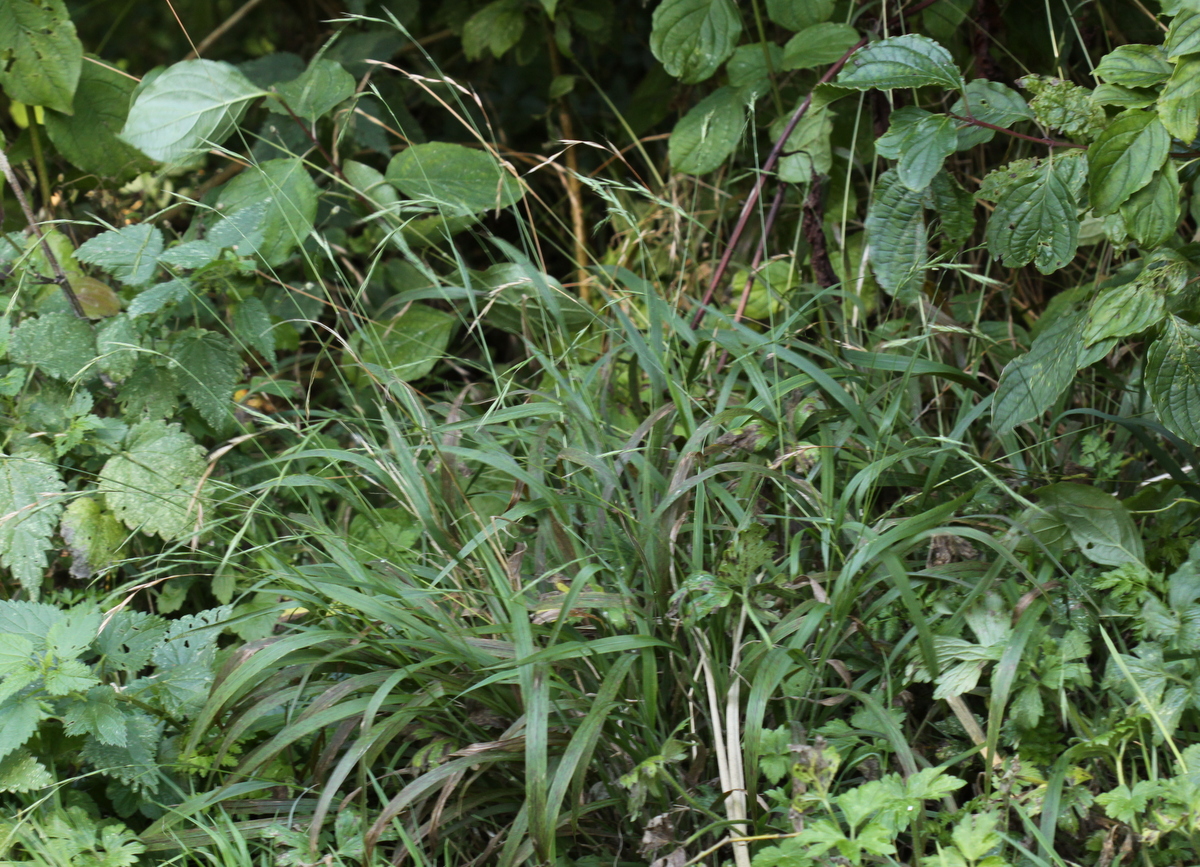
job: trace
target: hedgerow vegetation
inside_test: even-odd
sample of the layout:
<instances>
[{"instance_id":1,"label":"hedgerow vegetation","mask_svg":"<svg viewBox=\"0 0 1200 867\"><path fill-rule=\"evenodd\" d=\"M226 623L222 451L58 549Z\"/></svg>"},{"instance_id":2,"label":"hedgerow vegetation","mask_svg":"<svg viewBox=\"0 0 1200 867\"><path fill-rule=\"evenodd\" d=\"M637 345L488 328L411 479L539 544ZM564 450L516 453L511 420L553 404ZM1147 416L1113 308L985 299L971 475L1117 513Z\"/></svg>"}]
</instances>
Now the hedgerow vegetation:
<instances>
[{"instance_id":1,"label":"hedgerow vegetation","mask_svg":"<svg viewBox=\"0 0 1200 867\"><path fill-rule=\"evenodd\" d=\"M1192 864L1200 857L1200 216L1200 4L1192 0L918 0L905 4L850 0L348 0L344 3L10 0L0 5L3 206L0 341L0 861L53 867L491 865L1040 867Z\"/></svg>"}]
</instances>

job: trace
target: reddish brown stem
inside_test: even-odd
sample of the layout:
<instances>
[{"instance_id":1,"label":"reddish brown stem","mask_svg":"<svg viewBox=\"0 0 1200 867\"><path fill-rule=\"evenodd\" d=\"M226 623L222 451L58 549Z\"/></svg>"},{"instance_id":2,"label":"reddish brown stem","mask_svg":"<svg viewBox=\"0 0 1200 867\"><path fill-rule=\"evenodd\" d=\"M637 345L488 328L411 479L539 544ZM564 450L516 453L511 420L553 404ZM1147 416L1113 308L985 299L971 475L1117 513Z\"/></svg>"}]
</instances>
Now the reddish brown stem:
<instances>
[{"instance_id":1,"label":"reddish brown stem","mask_svg":"<svg viewBox=\"0 0 1200 867\"><path fill-rule=\"evenodd\" d=\"M1033 136L1013 131L1001 126L982 121L969 117L951 114L951 118L962 121L971 125L990 129L1014 137L1052 147L1065 147L1082 149L1086 150L1088 146L1081 144Z\"/></svg>"}]
</instances>

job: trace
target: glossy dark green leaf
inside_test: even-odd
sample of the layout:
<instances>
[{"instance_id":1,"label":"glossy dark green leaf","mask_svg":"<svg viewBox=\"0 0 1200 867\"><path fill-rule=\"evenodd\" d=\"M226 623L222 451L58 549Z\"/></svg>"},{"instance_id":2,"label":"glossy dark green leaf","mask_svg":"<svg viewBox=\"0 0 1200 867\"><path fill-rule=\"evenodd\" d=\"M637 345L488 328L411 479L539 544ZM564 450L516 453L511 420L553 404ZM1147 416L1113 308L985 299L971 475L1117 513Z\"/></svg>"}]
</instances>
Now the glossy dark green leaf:
<instances>
[{"instance_id":1,"label":"glossy dark green leaf","mask_svg":"<svg viewBox=\"0 0 1200 867\"><path fill-rule=\"evenodd\" d=\"M742 30L740 15L731 0L664 0L653 13L650 40L651 51L669 73L685 83L697 83L711 77L725 60L732 54Z\"/></svg>"},{"instance_id":2,"label":"glossy dark green leaf","mask_svg":"<svg viewBox=\"0 0 1200 867\"><path fill-rule=\"evenodd\" d=\"M860 40L860 33L850 25L825 22L807 28L795 34L785 45L783 51L783 68L788 70L809 69L830 64L838 60Z\"/></svg>"},{"instance_id":3,"label":"glossy dark green leaf","mask_svg":"<svg viewBox=\"0 0 1200 867\"><path fill-rule=\"evenodd\" d=\"M1105 82L1131 88L1153 87L1167 80L1173 68L1159 46L1142 44L1131 44L1118 47L1103 57L1097 66L1094 73L1097 78Z\"/></svg>"},{"instance_id":4,"label":"glossy dark green leaf","mask_svg":"<svg viewBox=\"0 0 1200 867\"><path fill-rule=\"evenodd\" d=\"M1113 213L1135 192L1148 184L1167 159L1170 146L1170 136L1155 112L1131 110L1120 114L1088 149L1089 187L1092 206L1096 214L1101 216Z\"/></svg>"},{"instance_id":5,"label":"glossy dark green leaf","mask_svg":"<svg viewBox=\"0 0 1200 867\"><path fill-rule=\"evenodd\" d=\"M997 202L988 222L986 237L989 251L1009 267L1017 267L1032 261L1041 273L1051 273L1065 266L1073 257L1078 244L1079 228L1077 196L1083 181L1083 158L1077 154L1058 154L1053 160L1043 162L1027 180L1008 189Z\"/></svg>"},{"instance_id":6,"label":"glossy dark green leaf","mask_svg":"<svg viewBox=\"0 0 1200 867\"><path fill-rule=\"evenodd\" d=\"M12 100L31 105L45 106L68 115L73 113L75 92L81 72L83 51L73 23L63 0L4 0L0 6L0 84Z\"/></svg>"},{"instance_id":7,"label":"glossy dark green leaf","mask_svg":"<svg viewBox=\"0 0 1200 867\"><path fill-rule=\"evenodd\" d=\"M828 20L834 12L834 0L767 0L766 5L768 16L770 20L789 30L798 31Z\"/></svg>"},{"instance_id":8,"label":"glossy dark green leaf","mask_svg":"<svg viewBox=\"0 0 1200 867\"><path fill-rule=\"evenodd\" d=\"M706 173L719 167L733 152L741 138L745 122L745 108L741 95L732 87L723 87L711 94L695 106L677 123L670 136L668 148L672 166L676 171L697 175Z\"/></svg>"},{"instance_id":9,"label":"glossy dark green leaf","mask_svg":"<svg viewBox=\"0 0 1200 867\"><path fill-rule=\"evenodd\" d=\"M1028 352L1020 356L1004 367L993 402L992 414L997 433L1004 433L1039 416L1052 406L1074 378L1080 357L1084 319L1083 314L1071 314L1056 319L1039 334Z\"/></svg>"},{"instance_id":10,"label":"glossy dark green leaf","mask_svg":"<svg viewBox=\"0 0 1200 867\"><path fill-rule=\"evenodd\" d=\"M927 37L911 34L884 39L866 46L855 53L838 76L837 84L856 89L882 89L909 88L933 85L959 91L965 86L956 64L947 49Z\"/></svg>"},{"instance_id":11,"label":"glossy dark green leaf","mask_svg":"<svg viewBox=\"0 0 1200 867\"><path fill-rule=\"evenodd\" d=\"M1032 120L1034 115L1024 98L1018 93L1004 84L983 79L975 79L967 84L964 93L952 106L950 114L970 118L997 126L1008 128L1023 120ZM958 134L958 149L963 150L992 140L997 131L985 127L968 125L961 125Z\"/></svg>"},{"instance_id":12,"label":"glossy dark green leaf","mask_svg":"<svg viewBox=\"0 0 1200 867\"><path fill-rule=\"evenodd\" d=\"M1159 95L1158 108L1162 124L1171 135L1188 143L1194 140L1200 127L1200 56L1186 56L1175 60L1175 68Z\"/></svg>"},{"instance_id":13,"label":"glossy dark green leaf","mask_svg":"<svg viewBox=\"0 0 1200 867\"><path fill-rule=\"evenodd\" d=\"M1180 216L1180 203L1181 187L1173 161L1167 160L1159 171L1155 173L1150 183L1132 195L1120 208L1128 233L1137 243L1140 248L1151 249L1165 244L1175 235Z\"/></svg>"},{"instance_id":14,"label":"glossy dark green leaf","mask_svg":"<svg viewBox=\"0 0 1200 867\"><path fill-rule=\"evenodd\" d=\"M925 191L913 191L900 182L893 169L880 177L875 196L865 222L873 271L880 286L892 294L900 293L919 283L922 270L927 260L927 229L924 216Z\"/></svg>"},{"instance_id":15,"label":"glossy dark green leaf","mask_svg":"<svg viewBox=\"0 0 1200 867\"><path fill-rule=\"evenodd\" d=\"M1144 375L1146 388L1160 420L1168 429L1194 445L1200 445L1200 329L1171 314L1167 320L1162 332L1147 352Z\"/></svg>"}]
</instances>

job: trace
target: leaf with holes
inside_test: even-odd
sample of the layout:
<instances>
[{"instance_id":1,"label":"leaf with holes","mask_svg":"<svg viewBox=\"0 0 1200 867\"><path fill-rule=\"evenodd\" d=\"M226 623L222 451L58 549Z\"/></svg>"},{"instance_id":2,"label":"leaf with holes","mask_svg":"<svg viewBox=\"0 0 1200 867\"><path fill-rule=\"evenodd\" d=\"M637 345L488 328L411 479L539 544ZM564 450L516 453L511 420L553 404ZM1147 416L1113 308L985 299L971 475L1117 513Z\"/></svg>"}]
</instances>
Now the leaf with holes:
<instances>
[{"instance_id":1,"label":"leaf with holes","mask_svg":"<svg viewBox=\"0 0 1200 867\"><path fill-rule=\"evenodd\" d=\"M200 483L206 467L203 450L178 425L150 419L133 427L127 437L124 451L108 459L100 472L100 488L110 509L127 527L172 541L188 536L202 504L198 495Z\"/></svg>"},{"instance_id":2,"label":"leaf with holes","mask_svg":"<svg viewBox=\"0 0 1200 867\"><path fill-rule=\"evenodd\" d=\"M1067 482L1061 482L1034 491L1039 506L1055 515L1065 524L1073 539L1087 558L1098 564L1115 566L1129 562L1143 562L1144 552L1141 537L1130 515L1121 502L1111 495L1093 486Z\"/></svg>"},{"instance_id":3,"label":"leaf with holes","mask_svg":"<svg viewBox=\"0 0 1200 867\"><path fill-rule=\"evenodd\" d=\"M1079 226L1076 197L1082 186L1084 163L1080 154L1059 154L1052 160L1041 163L1025 181L1007 189L998 201L988 222L986 238L989 251L1008 267L1019 267L1032 261L1041 273L1049 274L1065 266L1074 256L1078 244Z\"/></svg>"}]
</instances>

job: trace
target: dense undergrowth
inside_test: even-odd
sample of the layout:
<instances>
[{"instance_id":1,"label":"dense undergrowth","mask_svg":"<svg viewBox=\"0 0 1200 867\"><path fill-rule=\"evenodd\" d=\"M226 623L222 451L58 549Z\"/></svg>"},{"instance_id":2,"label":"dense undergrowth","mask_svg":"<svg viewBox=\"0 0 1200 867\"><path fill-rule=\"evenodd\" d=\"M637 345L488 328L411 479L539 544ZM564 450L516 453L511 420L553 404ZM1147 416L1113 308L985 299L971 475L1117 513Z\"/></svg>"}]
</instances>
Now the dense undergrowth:
<instances>
[{"instance_id":1,"label":"dense undergrowth","mask_svg":"<svg viewBox=\"0 0 1200 867\"><path fill-rule=\"evenodd\" d=\"M190 35L214 33L195 59L168 8L147 10L141 43L125 5L15 2L0 10L7 101L0 388L0 860L51 865L656 865L1169 865L1200 859L1200 519L1197 206L1191 192L1200 106L1189 89L1200 17L1189 3L1051 5L938 0L897 8L821 0L634 3L365 3L297 10L176 3Z\"/></svg>"}]
</instances>

